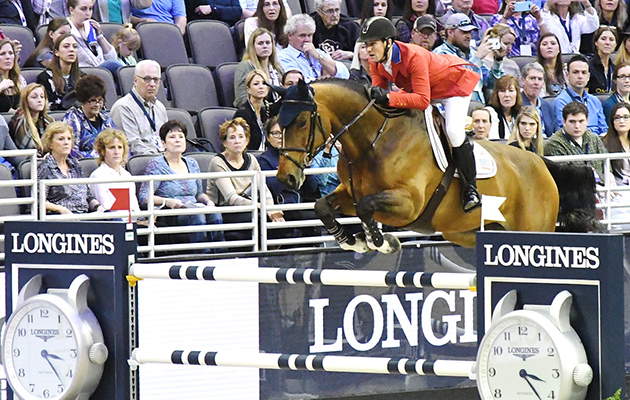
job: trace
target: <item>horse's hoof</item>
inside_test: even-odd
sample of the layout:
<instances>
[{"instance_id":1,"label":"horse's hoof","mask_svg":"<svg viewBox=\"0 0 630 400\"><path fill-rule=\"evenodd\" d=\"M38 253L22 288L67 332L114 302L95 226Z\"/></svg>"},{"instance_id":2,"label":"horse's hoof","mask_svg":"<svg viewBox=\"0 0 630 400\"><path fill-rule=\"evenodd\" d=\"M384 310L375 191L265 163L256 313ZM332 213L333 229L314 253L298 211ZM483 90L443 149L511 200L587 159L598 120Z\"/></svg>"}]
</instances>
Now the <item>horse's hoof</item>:
<instances>
[{"instance_id":1,"label":"horse's hoof","mask_svg":"<svg viewBox=\"0 0 630 400\"><path fill-rule=\"evenodd\" d=\"M370 251L371 251L367 244L365 240L355 235L355 243L354 245L350 245L346 243L339 244L340 248L344 250L350 251L354 251L360 253L366 253Z\"/></svg>"},{"instance_id":2,"label":"horse's hoof","mask_svg":"<svg viewBox=\"0 0 630 400\"><path fill-rule=\"evenodd\" d=\"M398 238L390 234L386 233L387 234L383 234L384 241L383 245L375 249L382 253L387 254L395 253L401 250L401 244Z\"/></svg>"}]
</instances>

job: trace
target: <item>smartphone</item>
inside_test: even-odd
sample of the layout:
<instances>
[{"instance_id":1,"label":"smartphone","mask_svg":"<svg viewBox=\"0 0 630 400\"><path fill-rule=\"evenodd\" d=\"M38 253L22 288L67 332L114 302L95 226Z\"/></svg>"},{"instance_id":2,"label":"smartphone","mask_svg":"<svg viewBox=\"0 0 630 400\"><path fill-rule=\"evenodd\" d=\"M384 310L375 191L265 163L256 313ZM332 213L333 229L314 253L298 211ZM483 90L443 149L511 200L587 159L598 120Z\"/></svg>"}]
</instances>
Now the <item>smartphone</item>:
<instances>
[{"instance_id":1,"label":"smartphone","mask_svg":"<svg viewBox=\"0 0 630 400\"><path fill-rule=\"evenodd\" d=\"M490 38L488 39L488 43L490 50L499 50L501 47L500 38L496 37L494 38Z\"/></svg>"},{"instance_id":2,"label":"smartphone","mask_svg":"<svg viewBox=\"0 0 630 400\"><path fill-rule=\"evenodd\" d=\"M519 1L514 3L514 12L528 12L530 11L533 4L533 2L531 1Z\"/></svg>"}]
</instances>

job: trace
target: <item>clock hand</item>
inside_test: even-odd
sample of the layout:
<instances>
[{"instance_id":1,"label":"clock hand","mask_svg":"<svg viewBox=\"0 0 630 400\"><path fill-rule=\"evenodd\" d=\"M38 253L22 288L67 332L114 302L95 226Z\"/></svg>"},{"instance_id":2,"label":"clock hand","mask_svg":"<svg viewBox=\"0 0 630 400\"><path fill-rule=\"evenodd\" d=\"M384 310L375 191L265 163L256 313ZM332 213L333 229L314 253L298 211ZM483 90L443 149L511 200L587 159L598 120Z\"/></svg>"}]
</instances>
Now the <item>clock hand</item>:
<instances>
[{"instance_id":1,"label":"clock hand","mask_svg":"<svg viewBox=\"0 0 630 400\"><path fill-rule=\"evenodd\" d=\"M525 380L534 393L538 398L540 400L542 400L540 396L530 381L529 381L527 372L523 369L522 368L519 372L519 376L525 379Z\"/></svg>"},{"instance_id":2,"label":"clock hand","mask_svg":"<svg viewBox=\"0 0 630 400\"><path fill-rule=\"evenodd\" d=\"M64 360L60 357L56 355L49 353L47 353L47 356L54 359L61 360L63 361Z\"/></svg>"},{"instance_id":3,"label":"clock hand","mask_svg":"<svg viewBox=\"0 0 630 400\"><path fill-rule=\"evenodd\" d=\"M526 376L533 379L538 381L545 382L545 381L541 379L534 375L530 374L526 374Z\"/></svg>"},{"instance_id":4,"label":"clock hand","mask_svg":"<svg viewBox=\"0 0 630 400\"><path fill-rule=\"evenodd\" d=\"M55 374L63 386L63 382L55 368L52 363L49 359L48 357L50 357L54 356L53 358L61 359L57 356L51 355L45 350L42 350L41 352L41 356L45 359Z\"/></svg>"}]
</instances>

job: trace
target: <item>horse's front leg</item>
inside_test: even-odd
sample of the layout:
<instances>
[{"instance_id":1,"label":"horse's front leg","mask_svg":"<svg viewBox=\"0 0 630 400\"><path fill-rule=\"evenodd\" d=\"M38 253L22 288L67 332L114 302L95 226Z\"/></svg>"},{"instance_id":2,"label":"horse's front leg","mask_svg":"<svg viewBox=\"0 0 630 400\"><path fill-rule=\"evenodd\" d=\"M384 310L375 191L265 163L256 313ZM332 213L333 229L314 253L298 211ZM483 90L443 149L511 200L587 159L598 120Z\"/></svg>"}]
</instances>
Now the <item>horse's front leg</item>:
<instances>
[{"instance_id":1,"label":"horse's front leg","mask_svg":"<svg viewBox=\"0 0 630 400\"><path fill-rule=\"evenodd\" d=\"M328 232L333 235L336 241L342 249L355 251L360 253L364 253L370 251L364 239L354 236L345 229L334 217L333 213L335 209L340 209L344 212L348 212L352 208L352 200L342 185L328 195L316 201L314 208L315 214L323 223Z\"/></svg>"},{"instance_id":2,"label":"horse's front leg","mask_svg":"<svg viewBox=\"0 0 630 400\"><path fill-rule=\"evenodd\" d=\"M365 196L360 199L357 209L357 216L361 219L363 228L366 235L367 246L372 250L377 250L383 253L391 253L399 251L401 247L400 241L394 236L390 234L383 234L377 224L373 217L375 211L388 212L393 212L392 204L397 201L392 198L392 194L387 192L382 192L376 194Z\"/></svg>"}]
</instances>

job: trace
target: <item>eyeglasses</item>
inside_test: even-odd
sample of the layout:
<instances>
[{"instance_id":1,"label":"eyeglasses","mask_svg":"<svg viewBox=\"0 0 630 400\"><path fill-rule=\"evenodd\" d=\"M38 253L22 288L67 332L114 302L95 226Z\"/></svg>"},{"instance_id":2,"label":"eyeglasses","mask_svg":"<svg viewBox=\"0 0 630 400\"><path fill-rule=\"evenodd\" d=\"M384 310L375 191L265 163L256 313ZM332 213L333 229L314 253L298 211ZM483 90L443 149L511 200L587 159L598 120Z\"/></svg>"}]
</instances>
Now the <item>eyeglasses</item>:
<instances>
[{"instance_id":1,"label":"eyeglasses","mask_svg":"<svg viewBox=\"0 0 630 400\"><path fill-rule=\"evenodd\" d=\"M626 121L630 120L630 115L617 115L613 116L613 121L619 121L623 120Z\"/></svg>"},{"instance_id":2,"label":"eyeglasses","mask_svg":"<svg viewBox=\"0 0 630 400\"><path fill-rule=\"evenodd\" d=\"M100 99L91 99L87 101L88 104L92 106L99 105L103 105L104 103L104 99L102 98L98 98Z\"/></svg>"},{"instance_id":3,"label":"eyeglasses","mask_svg":"<svg viewBox=\"0 0 630 400\"><path fill-rule=\"evenodd\" d=\"M278 138L282 137L283 133L280 131L272 131L268 133L270 134L269 135L273 137Z\"/></svg>"},{"instance_id":4,"label":"eyeglasses","mask_svg":"<svg viewBox=\"0 0 630 400\"><path fill-rule=\"evenodd\" d=\"M331 15L336 15L334 14L340 15L341 11L340 8L335 8L337 9L320 10L324 13L330 16Z\"/></svg>"},{"instance_id":5,"label":"eyeglasses","mask_svg":"<svg viewBox=\"0 0 630 400\"><path fill-rule=\"evenodd\" d=\"M618 74L617 79L625 80L630 79L630 75L619 75Z\"/></svg>"},{"instance_id":6,"label":"eyeglasses","mask_svg":"<svg viewBox=\"0 0 630 400\"><path fill-rule=\"evenodd\" d=\"M137 76L145 82L145 84L148 84L152 82L156 84L156 85L160 83L161 82L161 78L157 77L155 77L145 76L145 77Z\"/></svg>"}]
</instances>

